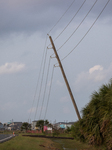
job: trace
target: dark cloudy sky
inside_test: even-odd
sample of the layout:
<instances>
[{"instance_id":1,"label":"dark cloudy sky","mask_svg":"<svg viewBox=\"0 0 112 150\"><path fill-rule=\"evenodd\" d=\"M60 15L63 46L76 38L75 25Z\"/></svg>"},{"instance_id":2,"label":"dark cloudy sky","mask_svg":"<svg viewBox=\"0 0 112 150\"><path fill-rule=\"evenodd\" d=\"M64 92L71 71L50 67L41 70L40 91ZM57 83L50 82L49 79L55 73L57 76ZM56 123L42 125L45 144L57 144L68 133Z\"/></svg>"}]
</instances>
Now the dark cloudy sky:
<instances>
[{"instance_id":1,"label":"dark cloudy sky","mask_svg":"<svg viewBox=\"0 0 112 150\"><path fill-rule=\"evenodd\" d=\"M103 84L108 83L112 76L112 35L112 1L106 0L92 0L94 1L86 0L40 0L0 0L0 103L0 121L4 123L13 119L15 121L28 121L29 117L29 113L32 121L35 119L38 120L41 112L41 119L43 119L45 113L51 79L52 69L53 65L57 63L56 57L51 59L48 80L44 102L43 99L44 89L46 81L49 59L53 52L53 49L48 49L46 59L42 87L40 93L40 84L35 96L36 87L39 75L42 58L45 49L50 43L47 33L52 36L53 39L61 60L68 55L62 62L65 71L75 98L79 111L90 101L91 94ZM65 84L59 67L55 67L50 97L46 118L50 121L76 121L77 117L69 95ZM39 102L36 117L35 115L38 98ZM103 9L107 2L109 2L108 4L100 16L99 15ZM66 30L56 39L56 38L63 30L66 26ZM66 43L60 50L59 48L66 42ZM98 21L94 20L99 16ZM47 42L45 46L46 37L47 35ZM56 27L52 28L56 23ZM44 63L45 58L44 56L43 61ZM42 70L41 72L41 76L42 78ZM71 38L67 41L70 36ZM93 3L94 7L92 9ZM41 77L40 81L41 84Z\"/></svg>"}]
</instances>

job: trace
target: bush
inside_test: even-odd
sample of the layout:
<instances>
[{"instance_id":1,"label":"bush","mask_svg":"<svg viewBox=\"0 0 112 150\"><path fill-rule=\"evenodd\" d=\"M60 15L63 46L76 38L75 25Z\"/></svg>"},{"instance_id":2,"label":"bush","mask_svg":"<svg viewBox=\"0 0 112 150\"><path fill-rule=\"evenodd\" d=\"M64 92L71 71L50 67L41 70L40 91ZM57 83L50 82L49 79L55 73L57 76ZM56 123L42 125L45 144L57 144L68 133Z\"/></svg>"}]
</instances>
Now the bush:
<instances>
[{"instance_id":1,"label":"bush","mask_svg":"<svg viewBox=\"0 0 112 150\"><path fill-rule=\"evenodd\" d=\"M82 113L82 119L74 124L74 126L72 126L72 134L76 140L85 141L92 145L102 145L102 144L106 145L107 149L110 150L112 149L112 80L110 80L110 83L101 87L97 93L96 91L92 94L91 99L91 101L83 108Z\"/></svg>"},{"instance_id":2,"label":"bush","mask_svg":"<svg viewBox=\"0 0 112 150\"><path fill-rule=\"evenodd\" d=\"M60 133L58 129L53 129L53 131L52 135L54 136L58 136Z\"/></svg>"}]
</instances>

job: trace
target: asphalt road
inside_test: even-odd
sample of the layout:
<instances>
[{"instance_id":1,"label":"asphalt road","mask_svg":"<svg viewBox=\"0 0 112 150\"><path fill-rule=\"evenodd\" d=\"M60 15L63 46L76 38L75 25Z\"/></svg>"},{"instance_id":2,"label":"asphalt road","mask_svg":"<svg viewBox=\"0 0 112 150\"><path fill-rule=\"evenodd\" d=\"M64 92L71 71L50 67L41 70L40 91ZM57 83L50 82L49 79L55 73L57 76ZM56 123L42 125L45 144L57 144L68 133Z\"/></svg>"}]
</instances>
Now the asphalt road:
<instances>
[{"instance_id":1,"label":"asphalt road","mask_svg":"<svg viewBox=\"0 0 112 150\"><path fill-rule=\"evenodd\" d=\"M10 134L0 134L0 143L3 142L7 141L8 140L14 136Z\"/></svg>"}]
</instances>

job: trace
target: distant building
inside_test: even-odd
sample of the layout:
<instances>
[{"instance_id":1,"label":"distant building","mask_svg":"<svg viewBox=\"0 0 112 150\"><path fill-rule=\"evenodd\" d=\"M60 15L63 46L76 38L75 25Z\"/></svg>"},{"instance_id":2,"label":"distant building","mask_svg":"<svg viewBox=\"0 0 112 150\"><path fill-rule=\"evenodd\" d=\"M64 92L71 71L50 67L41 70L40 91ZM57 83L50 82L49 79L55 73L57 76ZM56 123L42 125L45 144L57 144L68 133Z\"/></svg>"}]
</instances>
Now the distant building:
<instances>
[{"instance_id":1,"label":"distant building","mask_svg":"<svg viewBox=\"0 0 112 150\"><path fill-rule=\"evenodd\" d=\"M47 126L44 126L44 131L46 131L47 130Z\"/></svg>"},{"instance_id":2,"label":"distant building","mask_svg":"<svg viewBox=\"0 0 112 150\"><path fill-rule=\"evenodd\" d=\"M52 127L44 126L44 132L47 131L48 133L52 133Z\"/></svg>"},{"instance_id":3,"label":"distant building","mask_svg":"<svg viewBox=\"0 0 112 150\"><path fill-rule=\"evenodd\" d=\"M32 121L31 128L31 130L40 130L40 128L35 126L37 125L36 124L38 120L34 120L36 121ZM52 127L44 126L43 130L46 131L47 130L48 131L52 131Z\"/></svg>"},{"instance_id":4,"label":"distant building","mask_svg":"<svg viewBox=\"0 0 112 150\"><path fill-rule=\"evenodd\" d=\"M55 123L54 126L53 124L54 128L60 129L59 128L63 129L67 129L67 127L71 128L71 126L76 122L67 122L69 123L65 122L57 122L59 123Z\"/></svg>"},{"instance_id":5,"label":"distant building","mask_svg":"<svg viewBox=\"0 0 112 150\"><path fill-rule=\"evenodd\" d=\"M0 130L5 130L5 129L2 123L0 121Z\"/></svg>"},{"instance_id":6,"label":"distant building","mask_svg":"<svg viewBox=\"0 0 112 150\"><path fill-rule=\"evenodd\" d=\"M52 127L47 127L47 131L52 131Z\"/></svg>"},{"instance_id":7,"label":"distant building","mask_svg":"<svg viewBox=\"0 0 112 150\"><path fill-rule=\"evenodd\" d=\"M8 130L8 127L5 123L4 126L5 130Z\"/></svg>"},{"instance_id":8,"label":"distant building","mask_svg":"<svg viewBox=\"0 0 112 150\"><path fill-rule=\"evenodd\" d=\"M8 125L8 130L21 130L22 122L13 122Z\"/></svg>"},{"instance_id":9,"label":"distant building","mask_svg":"<svg viewBox=\"0 0 112 150\"><path fill-rule=\"evenodd\" d=\"M39 128L37 127L36 126L37 120L33 120L35 121L32 121L31 126L31 130L35 130Z\"/></svg>"},{"instance_id":10,"label":"distant building","mask_svg":"<svg viewBox=\"0 0 112 150\"><path fill-rule=\"evenodd\" d=\"M65 122L58 122L57 124L56 122L53 126L54 128L59 129L60 128L65 129Z\"/></svg>"},{"instance_id":11,"label":"distant building","mask_svg":"<svg viewBox=\"0 0 112 150\"><path fill-rule=\"evenodd\" d=\"M75 122L69 122L65 124L65 129L67 129L67 127L71 128L72 124L73 126Z\"/></svg>"}]
</instances>

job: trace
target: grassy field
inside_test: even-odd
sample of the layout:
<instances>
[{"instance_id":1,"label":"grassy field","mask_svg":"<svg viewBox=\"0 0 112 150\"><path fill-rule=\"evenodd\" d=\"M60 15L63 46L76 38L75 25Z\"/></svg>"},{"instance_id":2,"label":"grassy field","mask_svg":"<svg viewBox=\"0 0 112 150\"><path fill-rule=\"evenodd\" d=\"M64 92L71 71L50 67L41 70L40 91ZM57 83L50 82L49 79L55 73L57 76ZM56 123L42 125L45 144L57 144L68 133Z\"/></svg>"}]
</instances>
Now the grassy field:
<instances>
[{"instance_id":1,"label":"grassy field","mask_svg":"<svg viewBox=\"0 0 112 150\"><path fill-rule=\"evenodd\" d=\"M55 147L61 148L60 144L56 143L55 143L49 139L38 138L26 137L21 136L23 135L18 135L20 136L17 136L10 140L6 142L0 144L0 150L47 150L53 148L55 149ZM43 147L44 146L46 147Z\"/></svg>"},{"instance_id":2,"label":"grassy field","mask_svg":"<svg viewBox=\"0 0 112 150\"><path fill-rule=\"evenodd\" d=\"M102 148L104 147L96 147L88 145L84 143L79 142L79 141L74 140L70 140L66 139L66 140L61 139L57 140L59 139L55 139L51 141L54 141L52 142L60 143L60 144L63 148L64 149L65 148L67 150L106 150L104 149Z\"/></svg>"},{"instance_id":3,"label":"grassy field","mask_svg":"<svg viewBox=\"0 0 112 150\"><path fill-rule=\"evenodd\" d=\"M65 150L104 150L101 148L95 148L91 146L86 145L88 144L83 144L74 140L70 140L64 139L66 140L58 139L53 139L41 138L27 137L23 137L22 134L19 134L19 136L17 136L10 140L6 142L0 144L0 150L63 150L63 148L68 148Z\"/></svg>"}]
</instances>

